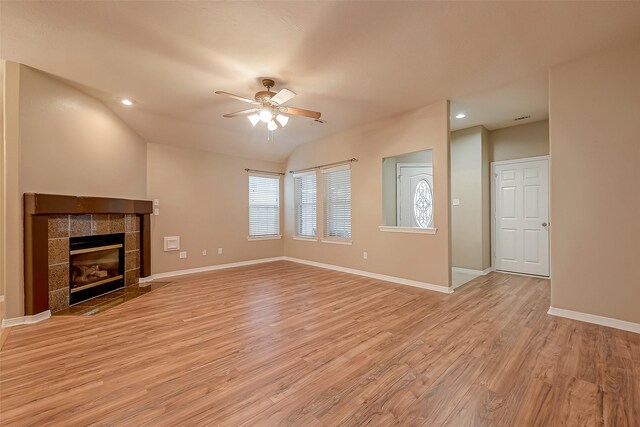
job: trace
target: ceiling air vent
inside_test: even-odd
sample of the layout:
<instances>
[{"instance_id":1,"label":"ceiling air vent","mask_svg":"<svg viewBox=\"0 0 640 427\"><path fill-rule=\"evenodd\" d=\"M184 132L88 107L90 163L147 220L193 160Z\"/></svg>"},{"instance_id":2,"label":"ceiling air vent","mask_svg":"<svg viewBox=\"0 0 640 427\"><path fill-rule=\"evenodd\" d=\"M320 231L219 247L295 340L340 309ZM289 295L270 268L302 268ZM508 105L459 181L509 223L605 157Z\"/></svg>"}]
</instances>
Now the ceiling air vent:
<instances>
[{"instance_id":1,"label":"ceiling air vent","mask_svg":"<svg viewBox=\"0 0 640 427\"><path fill-rule=\"evenodd\" d=\"M512 120L516 121L519 121L531 118L530 114L525 116L518 117Z\"/></svg>"},{"instance_id":2,"label":"ceiling air vent","mask_svg":"<svg viewBox=\"0 0 640 427\"><path fill-rule=\"evenodd\" d=\"M314 125L321 125L326 123L327 122L321 119L314 119L311 123Z\"/></svg>"}]
</instances>

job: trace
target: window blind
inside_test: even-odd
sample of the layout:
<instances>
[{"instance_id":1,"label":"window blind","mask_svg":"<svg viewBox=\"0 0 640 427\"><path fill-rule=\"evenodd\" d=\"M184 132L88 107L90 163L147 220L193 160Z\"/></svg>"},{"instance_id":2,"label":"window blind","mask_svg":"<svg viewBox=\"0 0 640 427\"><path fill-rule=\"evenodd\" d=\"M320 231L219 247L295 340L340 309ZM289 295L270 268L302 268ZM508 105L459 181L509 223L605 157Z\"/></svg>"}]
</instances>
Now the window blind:
<instances>
[{"instance_id":1,"label":"window blind","mask_svg":"<svg viewBox=\"0 0 640 427\"><path fill-rule=\"evenodd\" d=\"M350 165L343 165L336 167L323 169L324 209L324 237L328 239L341 240L351 240L351 176Z\"/></svg>"},{"instance_id":2,"label":"window blind","mask_svg":"<svg viewBox=\"0 0 640 427\"><path fill-rule=\"evenodd\" d=\"M280 180L278 176L272 177L253 175L249 175L249 237L272 236L276 236L280 234L279 217L279 194Z\"/></svg>"},{"instance_id":3,"label":"window blind","mask_svg":"<svg viewBox=\"0 0 640 427\"><path fill-rule=\"evenodd\" d=\"M295 215L295 236L300 237L316 237L317 218L316 219L317 207L316 182L316 171L309 173L294 175L294 193Z\"/></svg>"}]
</instances>

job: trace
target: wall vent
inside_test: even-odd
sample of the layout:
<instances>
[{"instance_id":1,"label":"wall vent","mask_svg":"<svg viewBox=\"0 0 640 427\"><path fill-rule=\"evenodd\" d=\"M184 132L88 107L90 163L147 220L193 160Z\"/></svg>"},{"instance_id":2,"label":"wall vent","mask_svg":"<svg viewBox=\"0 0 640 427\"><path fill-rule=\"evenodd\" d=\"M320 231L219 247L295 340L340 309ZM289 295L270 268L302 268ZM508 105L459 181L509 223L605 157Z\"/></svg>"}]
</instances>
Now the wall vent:
<instances>
[{"instance_id":1,"label":"wall vent","mask_svg":"<svg viewBox=\"0 0 640 427\"><path fill-rule=\"evenodd\" d=\"M518 117L512 120L516 121L519 121L531 118L530 114L525 116Z\"/></svg>"}]
</instances>

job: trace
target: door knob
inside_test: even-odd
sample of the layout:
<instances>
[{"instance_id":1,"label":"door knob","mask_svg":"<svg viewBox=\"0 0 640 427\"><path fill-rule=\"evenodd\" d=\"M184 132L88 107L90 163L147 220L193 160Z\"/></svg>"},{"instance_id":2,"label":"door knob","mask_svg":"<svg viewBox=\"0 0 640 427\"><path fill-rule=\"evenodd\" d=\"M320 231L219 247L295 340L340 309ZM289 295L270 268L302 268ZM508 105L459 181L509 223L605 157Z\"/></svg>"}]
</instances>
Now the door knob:
<instances>
[{"instance_id":1,"label":"door knob","mask_svg":"<svg viewBox=\"0 0 640 427\"><path fill-rule=\"evenodd\" d=\"M547 222L543 222L542 225L543 227L547 227L548 223L547 225Z\"/></svg>"}]
</instances>

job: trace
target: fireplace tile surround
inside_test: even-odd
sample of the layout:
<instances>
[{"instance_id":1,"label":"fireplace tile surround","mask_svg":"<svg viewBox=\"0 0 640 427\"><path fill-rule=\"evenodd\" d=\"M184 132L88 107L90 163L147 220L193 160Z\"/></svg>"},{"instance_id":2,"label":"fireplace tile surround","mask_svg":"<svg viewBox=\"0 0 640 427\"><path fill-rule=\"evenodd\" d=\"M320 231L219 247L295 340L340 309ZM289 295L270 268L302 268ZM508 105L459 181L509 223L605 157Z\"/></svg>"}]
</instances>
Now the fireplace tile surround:
<instances>
[{"instance_id":1,"label":"fireplace tile surround","mask_svg":"<svg viewBox=\"0 0 640 427\"><path fill-rule=\"evenodd\" d=\"M140 277L150 276L150 215L152 208L152 201L37 194L24 194L25 219L25 314L32 315L48 310L53 313L68 310L69 306L70 259L69 250L70 238L124 233L125 269L124 287L131 287L138 284Z\"/></svg>"},{"instance_id":2,"label":"fireplace tile surround","mask_svg":"<svg viewBox=\"0 0 640 427\"><path fill-rule=\"evenodd\" d=\"M56 215L48 218L48 250L49 309L53 313L69 309L69 238L78 237L125 233L125 286L137 285L140 276L139 272L140 264L140 223L139 216L134 214L90 214L86 215Z\"/></svg>"}]
</instances>

